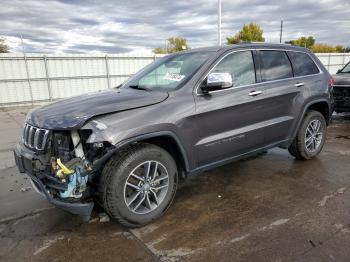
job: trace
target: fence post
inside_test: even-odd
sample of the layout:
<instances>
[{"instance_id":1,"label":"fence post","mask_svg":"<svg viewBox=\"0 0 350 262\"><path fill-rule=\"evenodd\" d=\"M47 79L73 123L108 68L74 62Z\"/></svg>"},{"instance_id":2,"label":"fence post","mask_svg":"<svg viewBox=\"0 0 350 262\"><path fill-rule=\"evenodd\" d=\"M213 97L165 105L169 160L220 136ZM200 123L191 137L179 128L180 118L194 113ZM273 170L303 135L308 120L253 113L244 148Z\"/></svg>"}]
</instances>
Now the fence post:
<instances>
[{"instance_id":1,"label":"fence post","mask_svg":"<svg viewBox=\"0 0 350 262\"><path fill-rule=\"evenodd\" d=\"M32 89L30 76L29 71L27 57L25 53L23 54L24 58L25 66L27 77L27 79L29 87L31 99L31 104L34 105L34 102Z\"/></svg>"},{"instance_id":2,"label":"fence post","mask_svg":"<svg viewBox=\"0 0 350 262\"><path fill-rule=\"evenodd\" d=\"M47 84L48 91L49 97L49 101L52 101L52 96L51 87L49 73L47 60L47 56L45 54L44 56L44 63L46 76Z\"/></svg>"},{"instance_id":3,"label":"fence post","mask_svg":"<svg viewBox=\"0 0 350 262\"><path fill-rule=\"evenodd\" d=\"M111 88L110 81L109 66L108 60L108 56L106 53L105 58L106 70L107 84L109 90Z\"/></svg>"}]
</instances>

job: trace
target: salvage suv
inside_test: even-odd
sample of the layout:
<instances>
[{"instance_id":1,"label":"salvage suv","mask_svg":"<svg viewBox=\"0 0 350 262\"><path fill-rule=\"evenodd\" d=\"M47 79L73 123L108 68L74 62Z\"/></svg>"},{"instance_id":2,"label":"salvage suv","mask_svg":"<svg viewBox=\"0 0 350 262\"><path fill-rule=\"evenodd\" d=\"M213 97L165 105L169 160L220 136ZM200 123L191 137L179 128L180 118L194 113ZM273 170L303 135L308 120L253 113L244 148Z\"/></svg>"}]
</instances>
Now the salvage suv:
<instances>
[{"instance_id":1,"label":"salvage suv","mask_svg":"<svg viewBox=\"0 0 350 262\"><path fill-rule=\"evenodd\" d=\"M26 173L31 179L33 187L52 204L88 219L95 203L101 205L110 217L129 227L136 227L146 224L159 217L167 210L174 197L179 179L240 159L263 152L270 148L279 147L287 149L297 159L308 160L318 155L324 145L327 125L330 121L332 78L318 59L306 49L287 45L251 44L194 49L166 56L147 66L119 87L95 93L84 95L53 103L29 112L24 124L23 138L14 151L17 165L21 173Z\"/></svg>"}]
</instances>

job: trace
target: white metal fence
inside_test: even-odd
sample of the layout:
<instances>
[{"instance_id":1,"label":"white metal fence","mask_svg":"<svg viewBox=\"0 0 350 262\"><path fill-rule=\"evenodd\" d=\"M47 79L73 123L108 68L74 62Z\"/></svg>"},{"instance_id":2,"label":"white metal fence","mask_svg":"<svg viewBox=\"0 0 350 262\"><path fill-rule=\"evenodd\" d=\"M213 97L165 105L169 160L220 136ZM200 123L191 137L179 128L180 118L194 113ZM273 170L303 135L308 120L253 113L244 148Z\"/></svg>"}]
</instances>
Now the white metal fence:
<instances>
[{"instance_id":1,"label":"white metal fence","mask_svg":"<svg viewBox=\"0 0 350 262\"><path fill-rule=\"evenodd\" d=\"M44 101L49 101L73 96L88 92L97 91L116 86L123 82L136 72L156 59L158 55L139 55L135 56L115 54L103 55L54 55L30 54L25 55L11 54L0 54L0 106L7 106L13 104L25 104Z\"/></svg>"},{"instance_id":2,"label":"white metal fence","mask_svg":"<svg viewBox=\"0 0 350 262\"><path fill-rule=\"evenodd\" d=\"M335 74L337 71L337 70L341 69L344 65L350 61L350 53L317 53L316 55L331 74Z\"/></svg>"},{"instance_id":3,"label":"white metal fence","mask_svg":"<svg viewBox=\"0 0 350 262\"><path fill-rule=\"evenodd\" d=\"M23 56L23 54L0 54L0 106L20 105L49 101L73 96L88 92L101 90L119 85L137 71L153 61L160 56L154 55L139 55L135 56L115 54L103 55L53 55L31 54ZM346 63L350 60L350 54L328 53L324 54L317 54L321 61L331 73L334 73Z\"/></svg>"}]
</instances>

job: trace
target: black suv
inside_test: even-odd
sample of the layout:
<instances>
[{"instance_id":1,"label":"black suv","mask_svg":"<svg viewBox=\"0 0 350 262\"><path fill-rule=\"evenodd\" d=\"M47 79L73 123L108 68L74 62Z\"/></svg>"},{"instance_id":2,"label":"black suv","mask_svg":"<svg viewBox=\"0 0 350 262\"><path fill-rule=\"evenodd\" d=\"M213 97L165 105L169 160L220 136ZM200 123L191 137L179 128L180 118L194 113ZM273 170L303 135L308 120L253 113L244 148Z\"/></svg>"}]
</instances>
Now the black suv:
<instances>
[{"instance_id":1,"label":"black suv","mask_svg":"<svg viewBox=\"0 0 350 262\"><path fill-rule=\"evenodd\" d=\"M203 171L277 147L286 148L297 159L311 159L320 153L324 144L331 111L331 77L319 60L306 49L285 45L259 44L242 44L238 45L195 49L166 56L147 66L119 87L104 91L72 98L47 105L30 112L25 121L22 141L15 150L15 156L20 172L25 172L31 179L36 190L47 198L49 202L71 212L89 219L94 203L100 204L111 217L130 227L141 226L161 216L173 200L179 179Z\"/></svg>"},{"instance_id":2,"label":"black suv","mask_svg":"<svg viewBox=\"0 0 350 262\"><path fill-rule=\"evenodd\" d=\"M334 104L334 109L337 113L350 112L350 63L349 61L342 69L338 70L337 74L333 76L335 81L333 88Z\"/></svg>"}]
</instances>

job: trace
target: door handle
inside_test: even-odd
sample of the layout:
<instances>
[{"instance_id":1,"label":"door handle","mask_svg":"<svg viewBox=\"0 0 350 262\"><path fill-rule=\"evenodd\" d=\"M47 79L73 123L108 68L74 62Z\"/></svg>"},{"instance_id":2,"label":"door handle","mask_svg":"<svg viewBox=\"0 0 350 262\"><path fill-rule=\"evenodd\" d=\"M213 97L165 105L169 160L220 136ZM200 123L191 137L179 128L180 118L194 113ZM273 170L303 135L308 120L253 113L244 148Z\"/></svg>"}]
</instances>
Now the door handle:
<instances>
[{"instance_id":1,"label":"door handle","mask_svg":"<svg viewBox=\"0 0 350 262\"><path fill-rule=\"evenodd\" d=\"M262 91L251 91L249 94L249 96L255 96L259 95L263 93Z\"/></svg>"},{"instance_id":2,"label":"door handle","mask_svg":"<svg viewBox=\"0 0 350 262\"><path fill-rule=\"evenodd\" d=\"M304 86L304 83L300 82L295 84L296 87L300 87Z\"/></svg>"}]
</instances>

